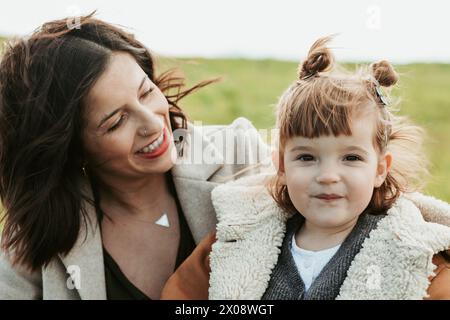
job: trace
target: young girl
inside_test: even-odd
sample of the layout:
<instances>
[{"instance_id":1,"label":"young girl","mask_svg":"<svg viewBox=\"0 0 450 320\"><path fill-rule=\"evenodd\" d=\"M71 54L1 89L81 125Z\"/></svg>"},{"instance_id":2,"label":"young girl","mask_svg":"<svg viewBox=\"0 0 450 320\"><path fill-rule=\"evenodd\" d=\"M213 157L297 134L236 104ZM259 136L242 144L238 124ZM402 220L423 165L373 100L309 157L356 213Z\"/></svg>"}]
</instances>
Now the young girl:
<instances>
[{"instance_id":1,"label":"young girl","mask_svg":"<svg viewBox=\"0 0 450 320\"><path fill-rule=\"evenodd\" d=\"M209 299L450 299L450 266L448 252L450 245L450 205L437 199L413 192L419 190L422 173L426 173L426 161L421 152L421 129L408 124L404 118L394 115L380 88L393 86L397 80L397 75L390 64L384 61L371 65L370 72L360 72L356 74L336 74L328 72L333 68L333 55L326 46L330 38L322 38L313 45L306 60L300 65L298 78L281 97L277 109L277 126L280 131L278 155L275 159L277 174L258 175L242 179L217 187L211 195L218 219L217 238L210 255ZM207 278L194 272L206 269L207 256L199 252L200 248L170 280L169 285L180 290L182 299L191 297L186 282L181 286L181 278L198 283ZM203 258L203 263L193 263L195 256ZM208 248L210 238L202 246Z\"/></svg>"}]
</instances>

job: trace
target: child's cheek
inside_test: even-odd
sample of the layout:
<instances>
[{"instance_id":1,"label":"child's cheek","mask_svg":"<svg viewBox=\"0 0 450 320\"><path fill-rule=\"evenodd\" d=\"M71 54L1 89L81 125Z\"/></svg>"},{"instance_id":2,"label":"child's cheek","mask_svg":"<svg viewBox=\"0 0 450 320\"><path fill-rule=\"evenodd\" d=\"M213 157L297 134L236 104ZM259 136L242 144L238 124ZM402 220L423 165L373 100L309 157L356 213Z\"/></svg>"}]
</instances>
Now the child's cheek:
<instances>
[{"instance_id":1,"label":"child's cheek","mask_svg":"<svg viewBox=\"0 0 450 320\"><path fill-rule=\"evenodd\" d=\"M350 205L357 211L362 212L367 206L370 202L373 192L373 178L363 172L360 173L355 173L349 183L348 193L348 197L350 201Z\"/></svg>"},{"instance_id":2,"label":"child's cheek","mask_svg":"<svg viewBox=\"0 0 450 320\"><path fill-rule=\"evenodd\" d=\"M286 172L286 181L290 198L293 203L296 207L301 205L306 202L309 196L309 187L311 182L308 179L306 172L302 172L302 170L292 170L290 173ZM301 208L297 208L298 210Z\"/></svg>"}]
</instances>

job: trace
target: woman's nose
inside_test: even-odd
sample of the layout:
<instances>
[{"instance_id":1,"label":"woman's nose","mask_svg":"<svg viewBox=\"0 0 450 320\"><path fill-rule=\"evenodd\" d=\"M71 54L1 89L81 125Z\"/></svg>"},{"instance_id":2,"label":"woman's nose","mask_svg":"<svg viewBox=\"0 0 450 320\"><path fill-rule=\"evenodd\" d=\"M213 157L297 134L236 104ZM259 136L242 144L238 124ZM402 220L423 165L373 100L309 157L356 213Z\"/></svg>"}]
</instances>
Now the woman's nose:
<instances>
[{"instance_id":1,"label":"woman's nose","mask_svg":"<svg viewBox=\"0 0 450 320\"><path fill-rule=\"evenodd\" d=\"M151 110L146 110L141 112L140 117L140 123L138 131L139 134L144 137L153 135L159 133L163 130L164 126L164 120L162 115L159 115L155 113Z\"/></svg>"}]
</instances>

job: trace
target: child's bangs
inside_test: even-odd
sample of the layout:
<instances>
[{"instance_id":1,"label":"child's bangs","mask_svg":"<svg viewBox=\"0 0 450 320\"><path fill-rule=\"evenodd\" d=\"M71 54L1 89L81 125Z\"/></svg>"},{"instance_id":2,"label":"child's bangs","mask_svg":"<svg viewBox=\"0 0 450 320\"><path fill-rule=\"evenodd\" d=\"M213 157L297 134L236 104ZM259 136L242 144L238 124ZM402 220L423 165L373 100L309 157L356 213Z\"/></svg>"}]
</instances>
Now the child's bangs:
<instances>
[{"instance_id":1,"label":"child's bangs","mask_svg":"<svg viewBox=\"0 0 450 320\"><path fill-rule=\"evenodd\" d=\"M288 95L285 106L291 109L287 114L284 123L280 123L280 128L285 140L295 136L300 136L308 138L314 138L332 135L336 136L343 135L351 135L351 125L352 117L360 111L362 105L367 105L371 100L367 93L367 90L360 81L346 81L324 77L323 79L318 79L313 83L306 83L295 88Z\"/></svg>"}]
</instances>

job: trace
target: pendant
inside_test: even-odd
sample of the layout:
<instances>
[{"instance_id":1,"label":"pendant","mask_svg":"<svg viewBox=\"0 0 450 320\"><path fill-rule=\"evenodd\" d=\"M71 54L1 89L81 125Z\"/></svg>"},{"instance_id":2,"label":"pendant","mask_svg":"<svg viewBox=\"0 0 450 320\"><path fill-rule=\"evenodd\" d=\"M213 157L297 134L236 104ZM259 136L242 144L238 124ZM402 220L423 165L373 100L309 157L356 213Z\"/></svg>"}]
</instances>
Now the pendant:
<instances>
[{"instance_id":1,"label":"pendant","mask_svg":"<svg viewBox=\"0 0 450 320\"><path fill-rule=\"evenodd\" d=\"M168 228L170 227L170 225L167 214L165 212L155 223L155 224Z\"/></svg>"}]
</instances>

